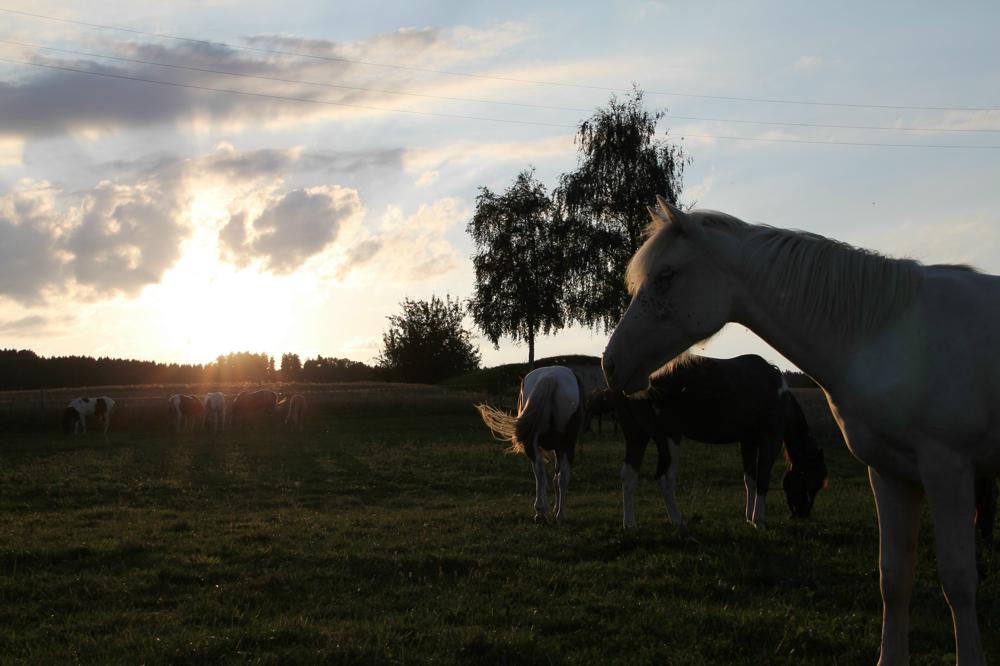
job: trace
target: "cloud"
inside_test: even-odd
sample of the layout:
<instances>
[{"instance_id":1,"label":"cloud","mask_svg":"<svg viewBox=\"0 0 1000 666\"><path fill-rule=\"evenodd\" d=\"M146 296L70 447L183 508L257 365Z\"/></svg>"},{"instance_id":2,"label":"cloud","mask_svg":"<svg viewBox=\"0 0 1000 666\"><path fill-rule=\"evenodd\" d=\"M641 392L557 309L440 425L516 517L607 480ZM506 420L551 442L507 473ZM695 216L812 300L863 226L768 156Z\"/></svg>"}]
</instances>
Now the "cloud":
<instances>
[{"instance_id":1,"label":"cloud","mask_svg":"<svg viewBox=\"0 0 1000 666\"><path fill-rule=\"evenodd\" d=\"M40 315L29 315L17 319L9 320L0 320L0 333L16 337L27 336L29 335L33 337L52 335L58 333L60 328L64 329L74 322L74 318L68 317L56 319Z\"/></svg>"},{"instance_id":2,"label":"cloud","mask_svg":"<svg viewBox=\"0 0 1000 666\"><path fill-rule=\"evenodd\" d=\"M342 228L364 213L357 190L336 186L322 186L306 189L298 189L276 196L268 202L263 211L252 219L246 211L235 212L218 237L223 258L243 267L252 261L261 261L264 269L277 274L287 274L302 266L308 259L322 252L335 241Z\"/></svg>"},{"instance_id":3,"label":"cloud","mask_svg":"<svg viewBox=\"0 0 1000 666\"><path fill-rule=\"evenodd\" d=\"M415 212L407 217L397 206L390 206L377 233L364 236L344 253L336 276L342 280L353 272L367 271L405 283L434 279L452 271L462 263L457 248L446 237L447 232L469 217L470 211L454 198L441 198L430 204L421 204Z\"/></svg>"},{"instance_id":4,"label":"cloud","mask_svg":"<svg viewBox=\"0 0 1000 666\"><path fill-rule=\"evenodd\" d=\"M176 262L180 255L180 244L190 231L184 212L185 197L178 187L169 182L148 181L130 185L117 184L106 181L100 183L86 194L78 211L79 220L66 235L61 246L72 255L67 266L77 284L91 288L99 293L118 292L133 295L147 285L159 282L164 272Z\"/></svg>"},{"instance_id":5,"label":"cloud","mask_svg":"<svg viewBox=\"0 0 1000 666\"><path fill-rule=\"evenodd\" d=\"M811 55L803 55L792 65L792 69L796 71L802 71L817 68L822 65L824 61L820 57Z\"/></svg>"},{"instance_id":6,"label":"cloud","mask_svg":"<svg viewBox=\"0 0 1000 666\"><path fill-rule=\"evenodd\" d=\"M406 28L350 43L269 35L252 36L244 40L249 46L322 56L314 59L260 52L218 44L188 42L175 44L96 41L71 47L80 54L101 53L127 60L112 60L50 50L25 49L19 57L40 67L16 82L0 82L0 135L25 139L64 134L92 134L165 124L209 124L238 127L249 123L275 125L299 124L321 118L379 114L383 112L366 107L406 108L427 103L425 99L380 92L405 87L413 74L403 69L374 67L354 61L399 63L428 68L447 67L499 53L524 40L525 30L517 24L507 23L484 29L461 27ZM164 85L147 81L166 81L177 85ZM172 68L148 63L166 63ZM205 88L233 91L214 92Z\"/></svg>"},{"instance_id":7,"label":"cloud","mask_svg":"<svg viewBox=\"0 0 1000 666\"><path fill-rule=\"evenodd\" d=\"M22 303L37 303L59 293L71 292L82 298L118 294L134 295L147 285L156 283L180 256L180 244L191 233L185 207L187 200L183 181L170 172L160 177L149 177L131 182L102 181L87 190L68 192L44 182L21 181L16 188L0 197L0 295Z\"/></svg>"},{"instance_id":8,"label":"cloud","mask_svg":"<svg viewBox=\"0 0 1000 666\"><path fill-rule=\"evenodd\" d=\"M58 213L54 208L54 191L45 183L36 184L24 181L20 189L7 194L0 198L0 294L20 302L31 303L40 300L43 291L57 285L63 279L63 263L57 254L61 223Z\"/></svg>"}]
</instances>

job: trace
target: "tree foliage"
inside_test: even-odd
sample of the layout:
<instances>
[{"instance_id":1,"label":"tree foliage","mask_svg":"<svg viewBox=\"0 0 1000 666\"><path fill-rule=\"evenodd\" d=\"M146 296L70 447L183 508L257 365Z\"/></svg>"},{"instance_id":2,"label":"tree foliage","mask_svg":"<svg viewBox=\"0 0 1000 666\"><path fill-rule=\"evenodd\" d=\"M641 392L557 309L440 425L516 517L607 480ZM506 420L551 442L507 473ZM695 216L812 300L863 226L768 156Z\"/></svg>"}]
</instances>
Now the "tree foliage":
<instances>
[{"instance_id":1,"label":"tree foliage","mask_svg":"<svg viewBox=\"0 0 1000 666\"><path fill-rule=\"evenodd\" d=\"M562 285L567 268L558 226L552 220L552 202L543 185L535 180L533 170L528 169L517 175L508 189L498 195L485 187L480 188L474 215L466 227L476 246L473 262L475 273L475 293L469 304L471 318L495 347L503 336L528 343L530 364L534 362L534 340L539 333L548 334L564 327Z\"/></svg>"},{"instance_id":2,"label":"tree foliage","mask_svg":"<svg viewBox=\"0 0 1000 666\"><path fill-rule=\"evenodd\" d=\"M390 378L399 381L434 383L456 374L478 368L480 361L479 350L471 343L471 333L462 327L463 311L461 303L446 296L445 301L433 295L430 301L405 299L401 304L402 314L389 316L390 328L383 333L383 346L378 361L380 367Z\"/></svg>"},{"instance_id":3,"label":"tree foliage","mask_svg":"<svg viewBox=\"0 0 1000 666\"><path fill-rule=\"evenodd\" d=\"M280 374L282 381L290 382L299 380L302 373L302 363L298 354L292 353L286 353L281 356Z\"/></svg>"},{"instance_id":4,"label":"tree foliage","mask_svg":"<svg viewBox=\"0 0 1000 666\"><path fill-rule=\"evenodd\" d=\"M578 169L562 176L554 197L559 215L565 219L570 234L565 244L572 255L568 261L574 267L568 283L566 318L591 326L603 325L606 330L617 324L629 303L624 277L628 261L644 240L642 234L648 220L646 206L654 204L657 193L676 205L682 186L684 166L689 162L680 147L655 138L657 122L665 115L663 111L649 112L644 107L642 90L635 88L625 99L611 98L607 108L598 109L592 117L581 123L577 133Z\"/></svg>"}]
</instances>

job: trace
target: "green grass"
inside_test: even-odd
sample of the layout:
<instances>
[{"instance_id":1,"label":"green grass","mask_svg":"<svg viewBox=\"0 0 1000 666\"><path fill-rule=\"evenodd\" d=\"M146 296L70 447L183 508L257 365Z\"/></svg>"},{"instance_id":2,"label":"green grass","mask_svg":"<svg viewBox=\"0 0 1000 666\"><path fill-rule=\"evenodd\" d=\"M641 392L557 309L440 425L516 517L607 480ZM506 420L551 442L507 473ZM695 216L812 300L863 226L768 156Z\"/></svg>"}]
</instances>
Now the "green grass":
<instances>
[{"instance_id":1,"label":"green grass","mask_svg":"<svg viewBox=\"0 0 1000 666\"><path fill-rule=\"evenodd\" d=\"M880 625L875 514L863 469L832 437L828 442L832 486L818 498L814 520L790 520L779 490L770 496L770 530L757 533L742 520L742 483L735 446L683 445L679 498L700 543L685 542L669 524L651 474L656 452L648 455L637 502L638 531L626 535L621 529L619 474L623 445L609 433L584 436L570 490L569 521L561 526L532 523L533 484L526 460L503 455L471 409L449 409L428 415L314 414L305 433L258 430L238 435L176 435L148 430L69 438L51 432L6 434L0 440L0 649L3 663L459 663L856 664L876 661ZM937 583L929 524L925 519L912 612L914 663L943 663L953 651L950 616ZM993 575L980 590L981 627L991 659L1000 655L1000 558L992 554ZM829 425L814 404L809 413L825 438Z\"/></svg>"}]
</instances>

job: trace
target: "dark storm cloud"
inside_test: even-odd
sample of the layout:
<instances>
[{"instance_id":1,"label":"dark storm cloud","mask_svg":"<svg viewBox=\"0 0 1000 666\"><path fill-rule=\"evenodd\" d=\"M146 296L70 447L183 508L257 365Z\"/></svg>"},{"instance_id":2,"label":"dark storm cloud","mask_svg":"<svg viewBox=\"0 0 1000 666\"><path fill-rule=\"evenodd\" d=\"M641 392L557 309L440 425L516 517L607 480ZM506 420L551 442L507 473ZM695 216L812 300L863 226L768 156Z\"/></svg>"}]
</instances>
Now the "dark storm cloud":
<instances>
[{"instance_id":1,"label":"dark storm cloud","mask_svg":"<svg viewBox=\"0 0 1000 666\"><path fill-rule=\"evenodd\" d=\"M249 224L244 213L235 213L220 233L219 239L223 257L239 265L244 265L251 260L261 260L265 269L277 274L289 273L297 269L311 257L317 255L335 241L342 227L351 218L362 213L362 207L356 191L336 186L294 190L280 196L268 204L264 211Z\"/></svg>"}]
</instances>

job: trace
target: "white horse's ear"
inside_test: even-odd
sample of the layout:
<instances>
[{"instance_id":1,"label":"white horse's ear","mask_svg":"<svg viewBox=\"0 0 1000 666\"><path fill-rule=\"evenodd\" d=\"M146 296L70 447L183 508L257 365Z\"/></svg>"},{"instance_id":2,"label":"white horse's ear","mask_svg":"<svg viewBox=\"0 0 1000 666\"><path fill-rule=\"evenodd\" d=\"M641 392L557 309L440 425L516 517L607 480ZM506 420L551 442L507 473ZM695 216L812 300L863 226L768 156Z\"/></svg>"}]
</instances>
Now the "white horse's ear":
<instances>
[{"instance_id":1,"label":"white horse's ear","mask_svg":"<svg viewBox=\"0 0 1000 666\"><path fill-rule=\"evenodd\" d=\"M657 195L656 197L661 213L658 214L659 219L670 222L673 225L684 235L688 235L698 232L697 226L686 213L666 200L663 196Z\"/></svg>"}]
</instances>

